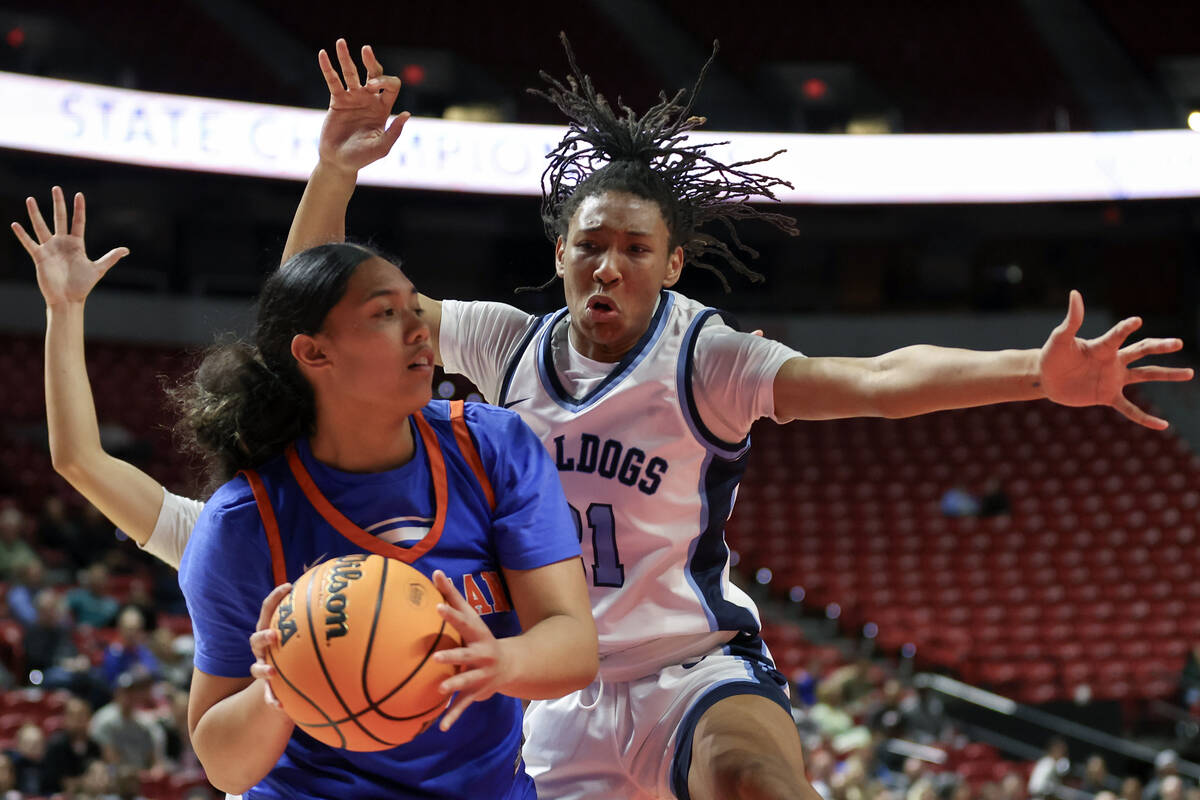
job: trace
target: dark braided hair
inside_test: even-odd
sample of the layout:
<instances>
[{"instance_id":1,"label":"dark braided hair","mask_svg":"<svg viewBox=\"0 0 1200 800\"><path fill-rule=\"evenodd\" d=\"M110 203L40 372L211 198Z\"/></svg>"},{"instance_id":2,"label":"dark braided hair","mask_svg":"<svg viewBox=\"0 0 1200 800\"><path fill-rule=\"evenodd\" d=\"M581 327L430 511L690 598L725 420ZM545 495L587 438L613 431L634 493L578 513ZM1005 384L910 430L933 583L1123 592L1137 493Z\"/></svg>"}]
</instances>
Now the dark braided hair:
<instances>
[{"instance_id":1,"label":"dark braided hair","mask_svg":"<svg viewBox=\"0 0 1200 800\"><path fill-rule=\"evenodd\" d=\"M268 277L259 296L257 324L252 342L238 341L210 348L191 380L173 393L182 415L176 431L185 449L200 455L207 465L209 494L242 469L255 468L282 452L294 439L312 434L317 417L313 389L300 371L291 352L291 342L296 333L313 334L321 329L328 314L344 295L351 276L361 263L379 254L371 248L349 243L333 243L312 247L293 256Z\"/></svg>"},{"instance_id":2,"label":"dark braided hair","mask_svg":"<svg viewBox=\"0 0 1200 800\"><path fill-rule=\"evenodd\" d=\"M706 118L691 115L693 102L718 50L717 41L690 94L682 88L671 98L660 92L660 101L640 117L618 99L618 114L578 66L565 33L560 35L572 71L564 84L544 71L539 73L549 89L528 91L555 104L570 120L568 133L547 157L550 162L542 176L542 220L551 241L565 235L571 218L585 197L610 191L627 192L658 203L671 236L671 247L682 246L686 261L716 274L727 293L731 288L723 273L708 260L715 255L753 282L763 281L763 276L745 266L738 253L757 258L758 252L741 242L733 222L744 219L761 219L792 235L799 234L793 217L761 211L748 204L752 198L777 199L773 191L779 186L793 187L788 181L743 169L771 159L783 151L726 165L709 156L705 148L728 143L685 144L687 133L703 124ZM734 247L717 237L700 231L710 223L720 223Z\"/></svg>"}]
</instances>

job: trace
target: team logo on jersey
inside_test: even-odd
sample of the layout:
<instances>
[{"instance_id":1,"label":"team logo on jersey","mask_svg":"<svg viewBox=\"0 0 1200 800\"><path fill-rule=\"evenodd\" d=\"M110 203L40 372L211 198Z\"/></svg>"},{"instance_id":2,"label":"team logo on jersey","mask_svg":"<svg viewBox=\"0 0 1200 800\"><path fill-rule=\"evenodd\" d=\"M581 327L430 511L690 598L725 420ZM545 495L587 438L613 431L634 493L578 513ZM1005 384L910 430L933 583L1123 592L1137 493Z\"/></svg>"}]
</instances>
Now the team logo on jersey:
<instances>
[{"instance_id":1,"label":"team logo on jersey","mask_svg":"<svg viewBox=\"0 0 1200 800\"><path fill-rule=\"evenodd\" d=\"M653 495L658 489L669 467L669 463L660 457L647 458L646 452L639 448L626 446L616 439L602 439L596 435L585 433L579 436L578 443L568 443L565 435L554 437L556 468L561 472L595 473L605 478L618 480L623 485L636 488L646 495Z\"/></svg>"}]
</instances>

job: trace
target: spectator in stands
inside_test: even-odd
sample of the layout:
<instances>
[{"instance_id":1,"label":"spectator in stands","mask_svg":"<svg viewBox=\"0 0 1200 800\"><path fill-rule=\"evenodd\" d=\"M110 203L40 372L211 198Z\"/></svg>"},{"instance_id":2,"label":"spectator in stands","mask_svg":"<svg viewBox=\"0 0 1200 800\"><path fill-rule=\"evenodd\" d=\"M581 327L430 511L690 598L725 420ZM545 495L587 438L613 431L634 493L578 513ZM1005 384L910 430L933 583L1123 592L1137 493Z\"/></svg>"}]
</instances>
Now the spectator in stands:
<instances>
[{"instance_id":1,"label":"spectator in stands","mask_svg":"<svg viewBox=\"0 0 1200 800\"><path fill-rule=\"evenodd\" d=\"M30 722L21 726L16 737L15 748L9 752L17 790L23 794L32 797L45 795L44 763L46 752L46 743L44 733L38 724Z\"/></svg>"},{"instance_id":2,"label":"spectator in stands","mask_svg":"<svg viewBox=\"0 0 1200 800\"><path fill-rule=\"evenodd\" d=\"M92 714L90 705L83 698L71 697L65 704L62 728L50 736L46 750L44 791L50 795L64 790L73 791L77 789L89 762L103 757L100 747L87 733Z\"/></svg>"},{"instance_id":3,"label":"spectator in stands","mask_svg":"<svg viewBox=\"0 0 1200 800\"><path fill-rule=\"evenodd\" d=\"M166 715L160 718L159 723L165 738L165 752L167 759L171 762L173 774L196 772L202 771L202 767L191 743L187 721L188 715L188 693L181 689L170 689L169 698L169 709Z\"/></svg>"},{"instance_id":4,"label":"spectator in stands","mask_svg":"<svg viewBox=\"0 0 1200 800\"><path fill-rule=\"evenodd\" d=\"M35 623L37 615L35 597L45 584L45 572L41 561L36 558L23 564L18 568L16 578L7 595L7 601L10 615L26 628Z\"/></svg>"},{"instance_id":5,"label":"spectator in stands","mask_svg":"<svg viewBox=\"0 0 1200 800\"><path fill-rule=\"evenodd\" d=\"M144 770L161 767L163 760L162 734L155 725L146 719L140 708L145 703L153 680L144 670L134 669L121 674L116 682L114 701L96 711L91 720L89 734L100 746L106 762L112 765L127 765Z\"/></svg>"},{"instance_id":6,"label":"spectator in stands","mask_svg":"<svg viewBox=\"0 0 1200 800\"><path fill-rule=\"evenodd\" d=\"M36 528L36 541L39 546L52 548L66 554L75 569L87 563L83 542L83 532L77 522L71 518L66 503L58 495L49 495L43 504Z\"/></svg>"},{"instance_id":7,"label":"spectator in stands","mask_svg":"<svg viewBox=\"0 0 1200 800\"><path fill-rule=\"evenodd\" d=\"M45 673L77 654L72 639L71 629L66 618L61 598L53 589L42 589L35 598L36 615L32 625L27 628L25 635L26 666L28 670L39 670Z\"/></svg>"},{"instance_id":8,"label":"spectator in stands","mask_svg":"<svg viewBox=\"0 0 1200 800\"><path fill-rule=\"evenodd\" d=\"M116 800L112 792L112 770L103 760L97 759L88 763L80 782L78 791L73 800Z\"/></svg>"},{"instance_id":9,"label":"spectator in stands","mask_svg":"<svg viewBox=\"0 0 1200 800\"><path fill-rule=\"evenodd\" d=\"M993 478L988 480L979 499L978 516L985 518L1006 515L1011 512L1011 504L1007 494L999 480Z\"/></svg>"},{"instance_id":10,"label":"spectator in stands","mask_svg":"<svg viewBox=\"0 0 1200 800\"><path fill-rule=\"evenodd\" d=\"M194 639L189 635L175 636L168 627L157 628L150 637L149 646L160 666L162 678L175 687L188 688L192 676L193 664Z\"/></svg>"},{"instance_id":11,"label":"spectator in stands","mask_svg":"<svg viewBox=\"0 0 1200 800\"><path fill-rule=\"evenodd\" d=\"M108 569L103 563L97 562L81 571L78 578L79 585L68 592L67 597L68 608L76 622L94 627L108 627L113 624L120 609L120 605L116 599L104 593L108 582Z\"/></svg>"},{"instance_id":12,"label":"spectator in stands","mask_svg":"<svg viewBox=\"0 0 1200 800\"><path fill-rule=\"evenodd\" d=\"M1023 776L1014 772L1009 772L1001 781L999 787L1000 800L1026 800L1027 796L1027 790L1026 783Z\"/></svg>"},{"instance_id":13,"label":"spectator in stands","mask_svg":"<svg viewBox=\"0 0 1200 800\"><path fill-rule=\"evenodd\" d=\"M106 649L102 664L102 669L106 678L112 683L120 675L136 667L140 667L153 678L161 677L161 668L153 653L146 643L145 622L142 612L137 606L130 605L123 608L118 617L117 624L120 638Z\"/></svg>"},{"instance_id":14,"label":"spectator in stands","mask_svg":"<svg viewBox=\"0 0 1200 800\"><path fill-rule=\"evenodd\" d=\"M837 761L829 750L822 748L812 753L807 760L808 771L811 785L824 800L832 800L833 794L831 783Z\"/></svg>"},{"instance_id":15,"label":"spectator in stands","mask_svg":"<svg viewBox=\"0 0 1200 800\"><path fill-rule=\"evenodd\" d=\"M1176 751L1168 749L1160 752L1155 759L1155 773L1150 782L1146 784L1143 794L1144 800L1162 800L1162 783L1166 778L1177 775L1179 757Z\"/></svg>"},{"instance_id":16,"label":"spectator in stands","mask_svg":"<svg viewBox=\"0 0 1200 800\"><path fill-rule=\"evenodd\" d=\"M1034 798L1049 797L1061 783L1063 777L1069 773L1070 765L1068 758L1068 750L1066 742L1061 737L1053 737L1048 744L1046 752L1036 763L1029 779L1028 786L1029 795Z\"/></svg>"},{"instance_id":17,"label":"spectator in stands","mask_svg":"<svg viewBox=\"0 0 1200 800\"><path fill-rule=\"evenodd\" d=\"M138 770L128 766L118 766L114 772L113 781L113 788L115 796L121 800L145 800L140 791L140 780Z\"/></svg>"},{"instance_id":18,"label":"spectator in stands","mask_svg":"<svg viewBox=\"0 0 1200 800\"><path fill-rule=\"evenodd\" d=\"M1143 787L1141 781L1135 776L1129 776L1122 781L1120 795L1120 800L1143 800Z\"/></svg>"},{"instance_id":19,"label":"spectator in stands","mask_svg":"<svg viewBox=\"0 0 1200 800\"><path fill-rule=\"evenodd\" d=\"M831 738L849 730L854 726L853 718L842 708L843 700L843 683L826 680L817 687L817 703L808 712L809 717L824 737Z\"/></svg>"},{"instance_id":20,"label":"spectator in stands","mask_svg":"<svg viewBox=\"0 0 1200 800\"><path fill-rule=\"evenodd\" d=\"M1080 788L1090 794L1096 794L1109 788L1115 782L1108 772L1106 762L1100 754L1091 754L1085 763L1084 776Z\"/></svg>"},{"instance_id":21,"label":"spectator in stands","mask_svg":"<svg viewBox=\"0 0 1200 800\"><path fill-rule=\"evenodd\" d=\"M1170 774L1162 778L1159 789L1159 796L1160 800L1184 800L1185 787L1182 778L1176 774Z\"/></svg>"},{"instance_id":22,"label":"spectator in stands","mask_svg":"<svg viewBox=\"0 0 1200 800\"><path fill-rule=\"evenodd\" d=\"M24 538L30 523L25 515L16 505L9 505L0 509L0 581L8 581L13 579L24 565L38 560L36 554Z\"/></svg>"},{"instance_id":23,"label":"spectator in stands","mask_svg":"<svg viewBox=\"0 0 1200 800\"><path fill-rule=\"evenodd\" d=\"M6 753L0 751L0 798L7 800L12 796L21 797L17 792L17 788L15 774L12 761Z\"/></svg>"},{"instance_id":24,"label":"spectator in stands","mask_svg":"<svg viewBox=\"0 0 1200 800\"><path fill-rule=\"evenodd\" d=\"M938 800L937 791L933 780L927 776L922 778L912 785L905 795L905 800Z\"/></svg>"},{"instance_id":25,"label":"spectator in stands","mask_svg":"<svg viewBox=\"0 0 1200 800\"><path fill-rule=\"evenodd\" d=\"M1093 800L1118 800L1117 794L1109 790L1102 790L1094 794Z\"/></svg>"}]
</instances>

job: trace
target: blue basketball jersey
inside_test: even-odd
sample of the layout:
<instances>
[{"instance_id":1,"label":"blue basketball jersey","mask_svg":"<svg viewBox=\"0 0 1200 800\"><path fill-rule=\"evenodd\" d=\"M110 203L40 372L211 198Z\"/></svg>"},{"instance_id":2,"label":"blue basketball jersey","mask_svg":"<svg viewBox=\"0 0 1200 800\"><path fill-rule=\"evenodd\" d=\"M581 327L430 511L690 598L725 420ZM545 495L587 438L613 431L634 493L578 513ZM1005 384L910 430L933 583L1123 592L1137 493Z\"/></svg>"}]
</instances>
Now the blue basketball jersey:
<instances>
[{"instance_id":1,"label":"blue basketball jersey","mask_svg":"<svg viewBox=\"0 0 1200 800\"><path fill-rule=\"evenodd\" d=\"M314 564L350 553L375 552L407 562L427 576L443 569L498 638L521 632L504 585L502 569L531 569L579 556L580 548L554 465L536 437L514 413L481 404L466 404L465 425L452 419L451 404L436 400L411 418L416 446L413 459L397 469L371 474L344 473L315 461L304 439L248 477L238 477L221 487L205 506L183 558L179 577L195 627L197 668L215 676L246 677L254 659L247 640L255 628L262 599L282 580L293 581ZM533 798L535 793L521 761L520 700L496 694L489 700L471 705L447 733L433 726L405 745L374 753L359 753L328 747L297 729L277 765L245 798ZM259 507L268 506L275 517L277 536L268 536Z\"/></svg>"}]
</instances>

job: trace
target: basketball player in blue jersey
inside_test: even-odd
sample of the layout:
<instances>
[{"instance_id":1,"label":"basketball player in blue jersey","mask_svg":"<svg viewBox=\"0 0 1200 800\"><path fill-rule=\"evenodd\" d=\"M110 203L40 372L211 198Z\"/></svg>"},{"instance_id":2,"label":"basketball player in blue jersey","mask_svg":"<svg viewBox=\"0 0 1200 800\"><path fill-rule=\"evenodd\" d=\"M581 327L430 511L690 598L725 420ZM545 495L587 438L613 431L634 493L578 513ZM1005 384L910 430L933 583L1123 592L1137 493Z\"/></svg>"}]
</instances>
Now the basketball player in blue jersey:
<instances>
[{"instance_id":1,"label":"basketball player in blue jersey","mask_svg":"<svg viewBox=\"0 0 1200 800\"><path fill-rule=\"evenodd\" d=\"M670 290L686 262L709 251L735 256L715 239L697 235L697 223L755 215L737 202L771 190L771 179L732 169L717 182L694 179L706 155L672 141L697 123L672 101L639 120L619 120L576 70L576 87L555 86L549 94L572 118L574 140L598 155L597 164L577 164L569 147L554 153L545 206L555 248L555 271L564 283L567 308L540 320L504 304L421 301L439 361L473 379L489 399L522 414L555 458L578 528L601 640L600 681L559 701L533 702L527 715L525 753L541 797L817 798L804 778L802 754L779 676L758 636L757 611L727 580L727 554L721 532L746 455L750 425L756 420L827 419L852 416L903 417L945 409L1043 397L1069 405L1109 404L1136 422L1161 430L1167 424L1135 408L1122 395L1125 385L1148 380L1188 380L1191 370L1129 366L1143 356L1179 350L1179 340L1149 339L1121 347L1141 320L1127 319L1096 340L1076 339L1083 315L1082 299L1072 292L1068 315L1040 350L985 353L917 345L871 359L807 358L778 343L734 332L704 307ZM287 250L344 238L344 214L360 168L387 154L409 115L388 119L400 85L364 47L367 82L362 83L345 42L337 42L340 78L324 51L318 57L332 96L320 143L320 157L296 215ZM188 507L167 492L149 543L186 541Z\"/></svg>"},{"instance_id":2,"label":"basketball player in blue jersey","mask_svg":"<svg viewBox=\"0 0 1200 800\"><path fill-rule=\"evenodd\" d=\"M573 75L544 93L572 122L544 177L543 213L567 303L561 311L538 319L500 303L437 302L421 296L440 364L471 379L488 400L521 413L554 457L581 540L600 641L600 676L593 685L564 697L531 703L525 718L526 760L543 800L603 797L720 799L818 797L806 781L800 745L781 678L759 636L759 616L751 601L728 581L728 553L722 534L747 457L751 424L759 418L820 420L856 416L905 417L939 410L1045 397L1067 405L1108 404L1135 421L1159 430L1167 424L1134 407L1121 393L1127 384L1150 380L1187 380L1191 370L1128 366L1142 356L1179 350L1179 340L1148 339L1122 348L1141 320L1127 319L1096 340L1075 339L1083 317L1082 299L1073 291L1067 316L1040 350L985 353L917 345L871 359L806 358L778 343L732 330L709 308L669 290L686 264L715 256L748 273L731 248L696 229L706 223L760 216L787 229L790 220L754 211L744 201L769 196L777 180L716 162L699 146L687 146L679 137L702 122L676 94L639 118L626 108L615 113L571 60ZM343 238L345 211L360 168L386 154L408 118L405 113L386 124L399 84L364 47L365 85L344 41L337 42L340 77L323 51L318 58L332 96L316 166L297 212L286 250Z\"/></svg>"},{"instance_id":3,"label":"basketball player in blue jersey","mask_svg":"<svg viewBox=\"0 0 1200 800\"><path fill-rule=\"evenodd\" d=\"M218 347L207 356L185 400L186 424L224 482L205 505L184 554L180 576L198 642L188 718L193 744L214 786L252 798L534 797L533 785L521 762L520 699L557 696L586 684L596 675L595 634L567 507L552 463L538 441L514 413L483 405L430 402L433 353L412 285L398 268L363 247L338 243L312 248L288 260L263 287L254 343ZM407 744L375 753L352 753L322 745L298 730L271 699L264 680L272 673L261 657L276 634L267 627L275 607L308 564L362 551L399 559L430 575L448 602L439 610L463 637L464 646L434 657L462 668L441 687L454 699L438 725ZM43 276L99 276L122 255L116 250L93 264L83 252L83 197L76 198L77 229L69 234L62 192L55 190L55 233L31 206L35 240L16 226Z\"/></svg>"}]
</instances>

